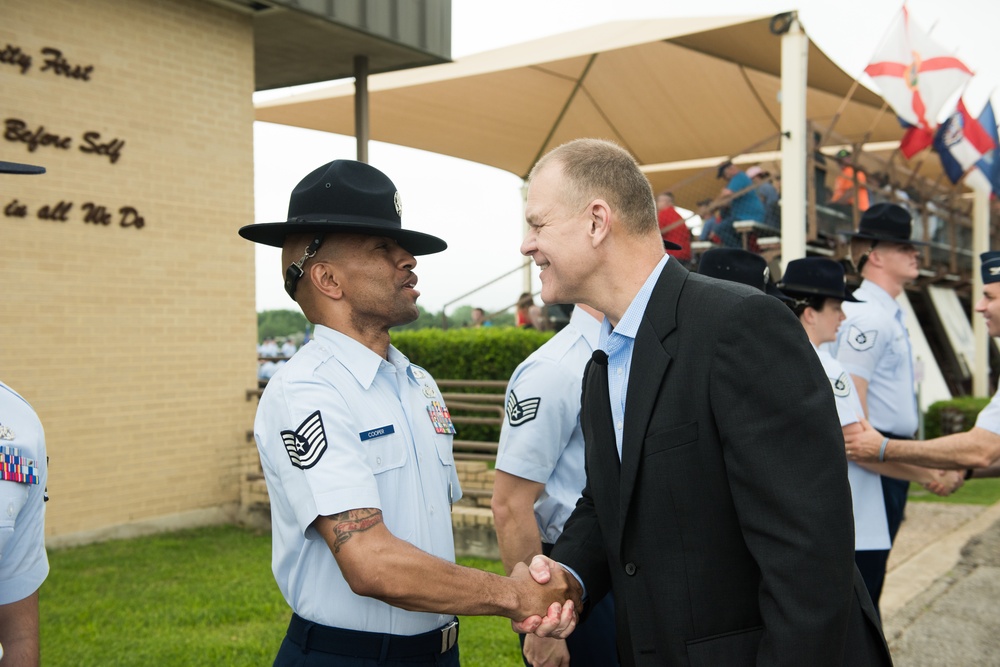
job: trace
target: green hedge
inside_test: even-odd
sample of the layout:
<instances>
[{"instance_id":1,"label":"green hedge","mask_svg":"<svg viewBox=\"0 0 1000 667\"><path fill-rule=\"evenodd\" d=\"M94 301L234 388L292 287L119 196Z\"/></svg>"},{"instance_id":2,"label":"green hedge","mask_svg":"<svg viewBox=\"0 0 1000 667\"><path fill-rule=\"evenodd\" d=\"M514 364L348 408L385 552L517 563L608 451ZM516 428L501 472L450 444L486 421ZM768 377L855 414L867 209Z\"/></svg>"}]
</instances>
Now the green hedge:
<instances>
[{"instance_id":1,"label":"green hedge","mask_svg":"<svg viewBox=\"0 0 1000 667\"><path fill-rule=\"evenodd\" d=\"M392 343L414 363L424 368L436 379L493 380L508 380L515 369L528 355L552 337L553 333L512 327L482 327L443 330L437 329L425 329L414 331L398 331L391 334Z\"/></svg>"},{"instance_id":2,"label":"green hedge","mask_svg":"<svg viewBox=\"0 0 1000 667\"><path fill-rule=\"evenodd\" d=\"M989 402L990 398L974 397L959 397L950 400L934 402L928 409L924 421L924 439L931 439L944 435L966 431L973 427L979 413Z\"/></svg>"},{"instance_id":3,"label":"green hedge","mask_svg":"<svg viewBox=\"0 0 1000 667\"><path fill-rule=\"evenodd\" d=\"M414 363L426 369L436 379L487 380L508 380L515 369L526 357L552 337L553 333L512 327L483 327L442 330L430 329L391 332L392 343ZM500 427L474 424L461 426L457 436L462 439L489 442L498 442ZM492 393L489 389L469 389L474 392ZM456 416L464 413L460 410L453 411Z\"/></svg>"}]
</instances>

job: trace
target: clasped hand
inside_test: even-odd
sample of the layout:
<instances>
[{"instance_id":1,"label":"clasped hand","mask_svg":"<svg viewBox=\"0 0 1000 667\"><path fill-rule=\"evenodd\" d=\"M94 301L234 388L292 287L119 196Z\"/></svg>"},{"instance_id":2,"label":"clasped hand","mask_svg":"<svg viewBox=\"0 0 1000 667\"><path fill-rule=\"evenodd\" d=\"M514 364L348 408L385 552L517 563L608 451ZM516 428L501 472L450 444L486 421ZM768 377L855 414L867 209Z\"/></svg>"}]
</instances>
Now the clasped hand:
<instances>
[{"instance_id":1,"label":"clasped hand","mask_svg":"<svg viewBox=\"0 0 1000 667\"><path fill-rule=\"evenodd\" d=\"M532 633L542 637L564 638L572 632L578 621L577 609L581 602L582 590L578 581L564 567L544 556L536 555L529 566L518 562L511 574L511 578L523 583L519 588L521 605L526 617L520 622L512 621L513 631L521 633Z\"/></svg>"}]
</instances>

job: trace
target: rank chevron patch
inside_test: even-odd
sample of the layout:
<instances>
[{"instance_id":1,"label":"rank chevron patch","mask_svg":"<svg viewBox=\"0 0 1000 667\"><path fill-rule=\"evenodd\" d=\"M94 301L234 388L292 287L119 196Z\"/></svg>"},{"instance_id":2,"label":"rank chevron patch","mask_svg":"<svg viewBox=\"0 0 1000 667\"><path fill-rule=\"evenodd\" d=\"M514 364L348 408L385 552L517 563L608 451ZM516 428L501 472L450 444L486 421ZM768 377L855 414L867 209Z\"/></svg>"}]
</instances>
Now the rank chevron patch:
<instances>
[{"instance_id":1,"label":"rank chevron patch","mask_svg":"<svg viewBox=\"0 0 1000 667\"><path fill-rule=\"evenodd\" d=\"M299 425L295 431L281 431L281 436L292 465L303 470L308 469L316 465L327 448L327 442L320 413L318 409Z\"/></svg>"},{"instance_id":2,"label":"rank chevron patch","mask_svg":"<svg viewBox=\"0 0 1000 667\"><path fill-rule=\"evenodd\" d=\"M835 395L839 397L845 397L850 395L850 384L846 372L841 374L838 378L829 378Z\"/></svg>"},{"instance_id":3,"label":"rank chevron patch","mask_svg":"<svg viewBox=\"0 0 1000 667\"><path fill-rule=\"evenodd\" d=\"M540 404L540 397L530 398L519 401L513 391L511 391L506 404L506 412L510 426L518 426L534 419L537 415Z\"/></svg>"},{"instance_id":4,"label":"rank chevron patch","mask_svg":"<svg viewBox=\"0 0 1000 667\"><path fill-rule=\"evenodd\" d=\"M862 331L856 326L852 325L849 330L847 338L849 345L854 349L858 351L865 351L873 347L875 343L877 335L877 330L866 331Z\"/></svg>"}]
</instances>

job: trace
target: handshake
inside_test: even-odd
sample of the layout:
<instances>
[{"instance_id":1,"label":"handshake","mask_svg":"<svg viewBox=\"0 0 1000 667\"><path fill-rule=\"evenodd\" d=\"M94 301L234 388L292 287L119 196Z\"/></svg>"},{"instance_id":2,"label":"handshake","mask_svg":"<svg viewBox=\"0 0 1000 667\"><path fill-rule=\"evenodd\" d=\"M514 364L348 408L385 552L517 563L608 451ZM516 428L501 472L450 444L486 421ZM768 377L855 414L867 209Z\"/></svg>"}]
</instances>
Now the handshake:
<instances>
[{"instance_id":1,"label":"handshake","mask_svg":"<svg viewBox=\"0 0 1000 667\"><path fill-rule=\"evenodd\" d=\"M514 581L517 595L517 608L509 616L520 621L512 620L512 629L519 633L534 634L540 637L564 638L571 634L578 621L578 610L582 603L582 588L577 579L558 563L542 555L536 555L529 565L518 563L509 576Z\"/></svg>"}]
</instances>

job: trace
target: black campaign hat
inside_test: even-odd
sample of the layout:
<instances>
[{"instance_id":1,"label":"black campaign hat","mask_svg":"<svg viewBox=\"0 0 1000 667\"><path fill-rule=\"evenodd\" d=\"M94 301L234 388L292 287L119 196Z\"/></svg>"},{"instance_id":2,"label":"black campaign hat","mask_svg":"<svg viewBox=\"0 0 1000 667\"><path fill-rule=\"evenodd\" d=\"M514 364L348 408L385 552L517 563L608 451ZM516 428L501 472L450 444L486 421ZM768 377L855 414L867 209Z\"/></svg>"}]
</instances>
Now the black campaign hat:
<instances>
[{"instance_id":1,"label":"black campaign hat","mask_svg":"<svg viewBox=\"0 0 1000 667\"><path fill-rule=\"evenodd\" d=\"M46 170L44 167L20 163L9 162L5 161L0 161L0 173L7 174L43 174Z\"/></svg>"},{"instance_id":2,"label":"black campaign hat","mask_svg":"<svg viewBox=\"0 0 1000 667\"><path fill-rule=\"evenodd\" d=\"M774 284L770 277L770 269L763 257L745 250L732 248L714 248L704 253L700 260L698 270L700 274L720 279L744 284L755 288L779 299L784 300L789 300Z\"/></svg>"},{"instance_id":3,"label":"black campaign hat","mask_svg":"<svg viewBox=\"0 0 1000 667\"><path fill-rule=\"evenodd\" d=\"M850 233L851 237L903 244L922 245L928 245L925 241L914 240L910 238L912 234L912 217L905 209L898 205L890 203L878 203L873 205L862 214L858 231Z\"/></svg>"},{"instance_id":4,"label":"black campaign hat","mask_svg":"<svg viewBox=\"0 0 1000 667\"><path fill-rule=\"evenodd\" d=\"M1000 251L989 251L981 254L981 268L982 280L984 284L988 284L996 282L1000 282Z\"/></svg>"},{"instance_id":5,"label":"black campaign hat","mask_svg":"<svg viewBox=\"0 0 1000 667\"><path fill-rule=\"evenodd\" d=\"M239 235L251 241L282 248L287 235L306 233L357 233L392 238L413 255L429 254L446 250L446 242L435 236L401 228L401 200L397 188L385 174L365 163L349 160L336 160L314 170L300 181L291 193L287 221L246 225L239 229Z\"/></svg>"},{"instance_id":6,"label":"black campaign hat","mask_svg":"<svg viewBox=\"0 0 1000 667\"><path fill-rule=\"evenodd\" d=\"M851 302L861 302L847 291L845 271L843 265L833 260L820 257L798 259L789 262L777 286L785 293L793 297L812 296L823 296Z\"/></svg>"}]
</instances>

